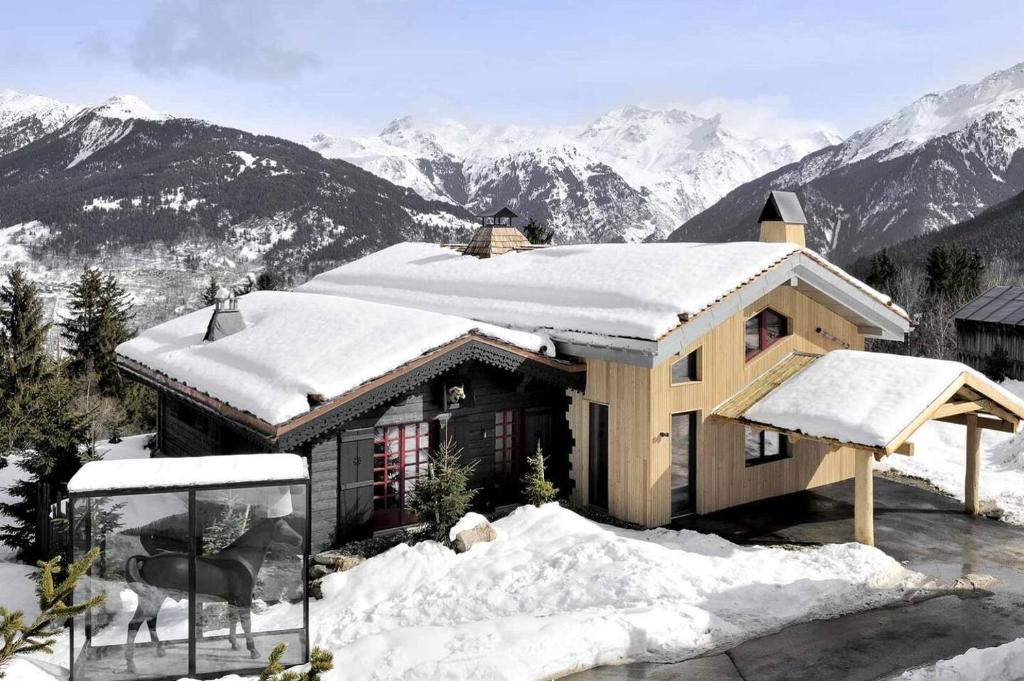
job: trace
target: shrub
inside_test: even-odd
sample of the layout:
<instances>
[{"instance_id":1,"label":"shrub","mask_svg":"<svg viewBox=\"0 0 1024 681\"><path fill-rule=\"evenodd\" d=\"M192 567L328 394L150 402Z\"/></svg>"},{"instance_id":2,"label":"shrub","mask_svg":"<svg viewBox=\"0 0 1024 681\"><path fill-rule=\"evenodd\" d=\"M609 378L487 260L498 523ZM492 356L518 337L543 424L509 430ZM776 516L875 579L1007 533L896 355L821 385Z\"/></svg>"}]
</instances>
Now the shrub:
<instances>
[{"instance_id":1,"label":"shrub","mask_svg":"<svg viewBox=\"0 0 1024 681\"><path fill-rule=\"evenodd\" d=\"M469 480L476 463L464 464L460 457L461 449L448 437L430 458L430 468L427 476L419 478L411 494L410 508L420 521L425 524L427 534L436 541L449 544L449 531L466 513L477 490L469 488Z\"/></svg>"},{"instance_id":2,"label":"shrub","mask_svg":"<svg viewBox=\"0 0 1024 681\"><path fill-rule=\"evenodd\" d=\"M266 668L260 673L259 681L319 681L321 674L333 669L333 654L318 647L314 647L310 655L310 670L299 673L284 670L280 660L287 648L286 644L282 642L276 645L270 654Z\"/></svg>"},{"instance_id":3,"label":"shrub","mask_svg":"<svg viewBox=\"0 0 1024 681\"><path fill-rule=\"evenodd\" d=\"M523 479L524 486L523 491L526 502L538 506L554 500L558 491L550 480L545 478L545 465L546 461L539 441L535 453L527 457L527 472Z\"/></svg>"}]
</instances>

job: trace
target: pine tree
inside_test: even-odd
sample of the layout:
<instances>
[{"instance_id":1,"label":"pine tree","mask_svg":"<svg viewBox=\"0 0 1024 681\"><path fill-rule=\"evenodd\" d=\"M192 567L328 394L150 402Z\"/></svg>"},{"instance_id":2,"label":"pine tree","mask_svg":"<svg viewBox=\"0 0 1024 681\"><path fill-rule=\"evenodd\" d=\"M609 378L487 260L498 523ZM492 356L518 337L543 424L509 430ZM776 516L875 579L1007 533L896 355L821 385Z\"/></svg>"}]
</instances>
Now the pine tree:
<instances>
[{"instance_id":1,"label":"pine tree","mask_svg":"<svg viewBox=\"0 0 1024 681\"><path fill-rule=\"evenodd\" d=\"M0 635L4 643L0 649L0 678L4 677L6 666L15 656L37 652L52 653L52 646L63 633L66 622L71 618L79 617L104 602L106 593L102 593L82 602L69 605L76 585L88 572L90 567L99 555L99 549L93 548L81 559L71 564L64 579L56 582L54 577L61 573L60 558L56 557L40 565L42 572L38 588L38 594L41 606L40 613L30 622L25 621L23 612L19 610L11 611L0 606Z\"/></svg>"},{"instance_id":2,"label":"pine tree","mask_svg":"<svg viewBox=\"0 0 1024 681\"><path fill-rule=\"evenodd\" d=\"M282 290L285 285L285 281L280 275L273 271L267 270L258 275L255 282L255 288L258 290Z\"/></svg>"},{"instance_id":3,"label":"pine tree","mask_svg":"<svg viewBox=\"0 0 1024 681\"><path fill-rule=\"evenodd\" d=\"M36 544L36 525L39 514L40 488L51 489L67 483L83 462L96 458L90 436L91 414L81 412L77 405L77 394L61 365L49 370L49 378L38 399L39 408L26 444L32 449L19 458L17 464L27 475L9 488L11 500L0 503L0 512L11 522L0 528L0 541L18 549L21 556L32 557Z\"/></svg>"},{"instance_id":4,"label":"pine tree","mask_svg":"<svg viewBox=\"0 0 1024 681\"><path fill-rule=\"evenodd\" d=\"M887 249L883 249L871 259L869 272L867 276L866 283L873 288L892 297L899 274L899 268Z\"/></svg>"},{"instance_id":5,"label":"pine tree","mask_svg":"<svg viewBox=\"0 0 1024 681\"><path fill-rule=\"evenodd\" d=\"M320 681L320 675L333 669L333 654L318 647L314 647L310 654L310 670L300 673L283 670L281 659L288 646L283 642L276 645L270 654L266 668L260 674L257 681Z\"/></svg>"},{"instance_id":6,"label":"pine tree","mask_svg":"<svg viewBox=\"0 0 1024 681\"><path fill-rule=\"evenodd\" d=\"M216 279L211 276L208 284L201 294L201 299L204 307L214 305L216 302L216 297L219 290L220 286Z\"/></svg>"},{"instance_id":7,"label":"pine tree","mask_svg":"<svg viewBox=\"0 0 1024 681\"><path fill-rule=\"evenodd\" d=\"M45 348L48 325L43 321L44 313L35 284L27 279L19 267L8 273L7 283L0 288L0 434L4 458L11 453L25 450L34 420L39 417L39 397L46 384L50 367Z\"/></svg>"},{"instance_id":8,"label":"pine tree","mask_svg":"<svg viewBox=\"0 0 1024 681\"><path fill-rule=\"evenodd\" d=\"M116 366L116 346L133 336L130 323L134 315L129 296L112 274L104 276L97 267L84 268L78 282L72 286L69 304L70 316L64 323L61 335L70 358L69 369L72 375L87 381L86 393L91 399L93 384L101 395L120 396L123 389L123 380Z\"/></svg>"},{"instance_id":9,"label":"pine tree","mask_svg":"<svg viewBox=\"0 0 1024 681\"><path fill-rule=\"evenodd\" d=\"M935 295L939 295L951 300L972 298L980 293L986 263L978 250L969 251L954 242L944 242L932 248L927 255L926 268L928 280L928 293Z\"/></svg>"},{"instance_id":10,"label":"pine tree","mask_svg":"<svg viewBox=\"0 0 1024 681\"><path fill-rule=\"evenodd\" d=\"M531 244L540 245L546 245L552 242L554 232L541 224L531 217L522 230L527 239Z\"/></svg>"},{"instance_id":11,"label":"pine tree","mask_svg":"<svg viewBox=\"0 0 1024 681\"><path fill-rule=\"evenodd\" d=\"M428 475L418 479L411 495L410 508L420 521L425 524L427 534L436 541L447 544L449 531L466 513L476 490L469 488L469 480L476 463L466 464L460 459L461 450L451 438L446 438L431 457Z\"/></svg>"},{"instance_id":12,"label":"pine tree","mask_svg":"<svg viewBox=\"0 0 1024 681\"><path fill-rule=\"evenodd\" d=\"M539 440L534 454L527 457L528 470L523 479L524 488L523 489L524 497L528 503L537 506L554 501L558 491L550 480L546 479L545 472L545 459Z\"/></svg>"}]
</instances>

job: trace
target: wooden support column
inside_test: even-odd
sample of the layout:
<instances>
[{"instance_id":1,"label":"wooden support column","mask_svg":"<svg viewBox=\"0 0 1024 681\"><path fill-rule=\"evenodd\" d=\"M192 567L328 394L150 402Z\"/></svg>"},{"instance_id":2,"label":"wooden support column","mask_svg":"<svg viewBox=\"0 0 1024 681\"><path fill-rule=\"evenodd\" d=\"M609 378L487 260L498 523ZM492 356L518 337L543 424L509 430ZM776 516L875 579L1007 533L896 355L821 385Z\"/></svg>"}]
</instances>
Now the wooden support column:
<instances>
[{"instance_id":1,"label":"wooden support column","mask_svg":"<svg viewBox=\"0 0 1024 681\"><path fill-rule=\"evenodd\" d=\"M976 515L980 513L980 444L981 430L978 424L978 418L976 414L971 413L965 415L967 428L966 447L965 488L965 513Z\"/></svg>"},{"instance_id":2,"label":"wooden support column","mask_svg":"<svg viewBox=\"0 0 1024 681\"><path fill-rule=\"evenodd\" d=\"M874 546L873 507L873 471L874 452L857 450L856 454L855 483L855 541L870 546Z\"/></svg>"}]
</instances>

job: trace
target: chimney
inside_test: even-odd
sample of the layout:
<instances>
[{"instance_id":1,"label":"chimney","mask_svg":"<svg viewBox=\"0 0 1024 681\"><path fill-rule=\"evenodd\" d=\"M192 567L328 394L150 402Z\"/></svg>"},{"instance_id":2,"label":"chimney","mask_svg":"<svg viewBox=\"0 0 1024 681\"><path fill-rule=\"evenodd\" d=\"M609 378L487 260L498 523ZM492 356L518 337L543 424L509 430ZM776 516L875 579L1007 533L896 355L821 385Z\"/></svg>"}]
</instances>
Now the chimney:
<instances>
[{"instance_id":1,"label":"chimney","mask_svg":"<svg viewBox=\"0 0 1024 681\"><path fill-rule=\"evenodd\" d=\"M506 206L492 215L481 216L481 225L473 234L469 242L462 251L464 255L469 255L481 258L489 258L512 251L530 249L530 243L523 233L513 226L512 220L519 217Z\"/></svg>"},{"instance_id":2,"label":"chimney","mask_svg":"<svg viewBox=\"0 0 1024 681\"><path fill-rule=\"evenodd\" d=\"M805 228L807 221L798 198L795 193L787 191L771 191L758 220L760 229L760 241L767 242L792 243L802 248L806 246L805 239Z\"/></svg>"},{"instance_id":3,"label":"chimney","mask_svg":"<svg viewBox=\"0 0 1024 681\"><path fill-rule=\"evenodd\" d=\"M212 342L233 334L244 329L245 325L241 312L237 306L237 299L228 289L221 287L215 295L215 308L207 328L204 341Z\"/></svg>"}]
</instances>

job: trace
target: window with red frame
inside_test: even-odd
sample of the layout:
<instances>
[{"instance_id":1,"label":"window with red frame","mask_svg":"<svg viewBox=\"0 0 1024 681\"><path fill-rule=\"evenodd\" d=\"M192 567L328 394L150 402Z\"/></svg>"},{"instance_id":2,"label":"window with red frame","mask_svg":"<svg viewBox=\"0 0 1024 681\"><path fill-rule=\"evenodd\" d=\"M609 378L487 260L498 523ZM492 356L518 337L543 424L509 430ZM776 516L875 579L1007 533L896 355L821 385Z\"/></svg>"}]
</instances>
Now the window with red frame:
<instances>
[{"instance_id":1,"label":"window with red frame","mask_svg":"<svg viewBox=\"0 0 1024 681\"><path fill-rule=\"evenodd\" d=\"M374 509L386 522L397 523L412 522L413 518L403 516L408 505L408 498L420 477L427 475L429 469L430 425L427 421L415 423L374 428L374 474L373 491Z\"/></svg>"},{"instance_id":2,"label":"window with red frame","mask_svg":"<svg viewBox=\"0 0 1024 681\"><path fill-rule=\"evenodd\" d=\"M495 428L494 432L495 454L495 476L498 481L507 481L517 479L519 472L519 432L520 428L517 410L503 410L495 413Z\"/></svg>"},{"instance_id":3,"label":"window with red frame","mask_svg":"<svg viewBox=\"0 0 1024 681\"><path fill-rule=\"evenodd\" d=\"M771 309L766 308L756 315L746 320L745 327L745 357L749 360L775 343L789 333L787 318Z\"/></svg>"}]
</instances>

